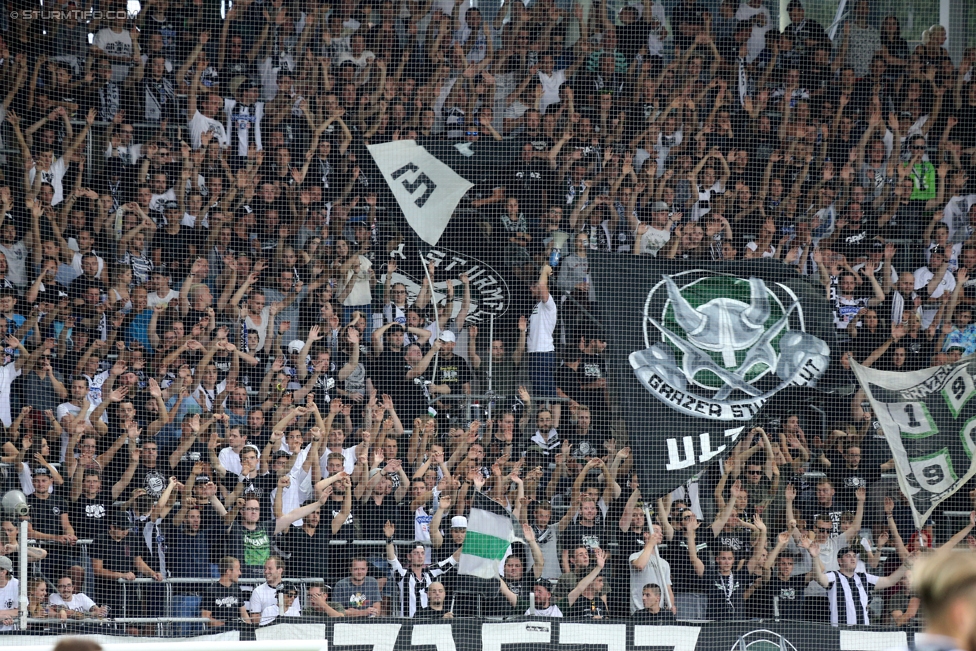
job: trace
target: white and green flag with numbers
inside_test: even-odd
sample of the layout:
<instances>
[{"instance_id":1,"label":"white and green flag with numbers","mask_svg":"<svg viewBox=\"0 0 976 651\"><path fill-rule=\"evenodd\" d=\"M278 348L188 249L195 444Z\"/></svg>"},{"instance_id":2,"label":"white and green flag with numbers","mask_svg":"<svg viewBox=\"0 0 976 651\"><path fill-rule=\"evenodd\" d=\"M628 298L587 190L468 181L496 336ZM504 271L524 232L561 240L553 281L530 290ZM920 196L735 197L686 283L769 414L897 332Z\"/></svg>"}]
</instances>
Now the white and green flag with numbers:
<instances>
[{"instance_id":1,"label":"white and green flag with numbers","mask_svg":"<svg viewBox=\"0 0 976 651\"><path fill-rule=\"evenodd\" d=\"M909 372L888 372L862 366L852 361L851 365L872 406L891 450L901 490L909 499L916 525L921 528L937 505L952 495L976 473L976 379L976 359L968 359L951 364Z\"/></svg>"}]
</instances>

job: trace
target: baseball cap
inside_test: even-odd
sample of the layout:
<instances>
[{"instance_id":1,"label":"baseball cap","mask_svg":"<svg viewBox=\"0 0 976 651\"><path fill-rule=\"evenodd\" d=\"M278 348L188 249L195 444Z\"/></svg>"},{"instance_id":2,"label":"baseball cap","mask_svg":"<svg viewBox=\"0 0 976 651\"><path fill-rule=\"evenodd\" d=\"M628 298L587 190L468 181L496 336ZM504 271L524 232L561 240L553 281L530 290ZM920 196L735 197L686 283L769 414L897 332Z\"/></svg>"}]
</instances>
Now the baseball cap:
<instances>
[{"instance_id":1,"label":"baseball cap","mask_svg":"<svg viewBox=\"0 0 976 651\"><path fill-rule=\"evenodd\" d=\"M167 201L164 206L164 209L168 211L171 210L179 210L179 206L178 202L174 201Z\"/></svg>"},{"instance_id":2,"label":"baseball cap","mask_svg":"<svg viewBox=\"0 0 976 651\"><path fill-rule=\"evenodd\" d=\"M930 250L930 254L934 254L945 255L946 251L945 247L941 245L936 245Z\"/></svg>"},{"instance_id":3,"label":"baseball cap","mask_svg":"<svg viewBox=\"0 0 976 651\"><path fill-rule=\"evenodd\" d=\"M651 211L654 212L668 211L671 209L666 202L662 201L656 201L651 204Z\"/></svg>"},{"instance_id":4,"label":"baseball cap","mask_svg":"<svg viewBox=\"0 0 976 651\"><path fill-rule=\"evenodd\" d=\"M207 475L197 475L195 482L197 484L206 484L211 482L211 478Z\"/></svg>"},{"instance_id":5,"label":"baseball cap","mask_svg":"<svg viewBox=\"0 0 976 651\"><path fill-rule=\"evenodd\" d=\"M287 582L289 583L283 583L278 586L277 591L281 593L290 595L297 596L298 592L298 587L293 583Z\"/></svg>"},{"instance_id":6,"label":"baseball cap","mask_svg":"<svg viewBox=\"0 0 976 651\"><path fill-rule=\"evenodd\" d=\"M456 337L454 333L448 330L442 330L438 336L438 340L443 341L449 343L456 343Z\"/></svg>"},{"instance_id":7,"label":"baseball cap","mask_svg":"<svg viewBox=\"0 0 976 651\"><path fill-rule=\"evenodd\" d=\"M542 586L551 592L555 586L555 582L547 578L543 577L539 577L535 582L535 585Z\"/></svg>"},{"instance_id":8,"label":"baseball cap","mask_svg":"<svg viewBox=\"0 0 976 651\"><path fill-rule=\"evenodd\" d=\"M291 353L300 353L303 348L304 348L305 342L296 339L291 341L288 346L288 351Z\"/></svg>"},{"instance_id":9,"label":"baseball cap","mask_svg":"<svg viewBox=\"0 0 976 651\"><path fill-rule=\"evenodd\" d=\"M117 529L129 530L131 527L131 522L129 517L127 513L121 511L117 511L112 521L112 525Z\"/></svg>"},{"instance_id":10,"label":"baseball cap","mask_svg":"<svg viewBox=\"0 0 976 651\"><path fill-rule=\"evenodd\" d=\"M48 468L43 466L40 466L32 470L35 477L36 476L50 476L51 474Z\"/></svg>"},{"instance_id":11,"label":"baseball cap","mask_svg":"<svg viewBox=\"0 0 976 651\"><path fill-rule=\"evenodd\" d=\"M291 454L284 450L278 449L272 456L272 460L276 460L280 458L290 458Z\"/></svg>"},{"instance_id":12,"label":"baseball cap","mask_svg":"<svg viewBox=\"0 0 976 651\"><path fill-rule=\"evenodd\" d=\"M453 516L451 522L451 528L463 529L467 529L467 518L464 516Z\"/></svg>"},{"instance_id":13,"label":"baseball cap","mask_svg":"<svg viewBox=\"0 0 976 651\"><path fill-rule=\"evenodd\" d=\"M4 556L0 556L0 570L5 570L9 572L13 572L13 566L11 561L8 557Z\"/></svg>"},{"instance_id":14,"label":"baseball cap","mask_svg":"<svg viewBox=\"0 0 976 651\"><path fill-rule=\"evenodd\" d=\"M850 552L856 554L856 550L848 546L844 546L837 550L836 557L838 559L842 558L846 554Z\"/></svg>"}]
</instances>

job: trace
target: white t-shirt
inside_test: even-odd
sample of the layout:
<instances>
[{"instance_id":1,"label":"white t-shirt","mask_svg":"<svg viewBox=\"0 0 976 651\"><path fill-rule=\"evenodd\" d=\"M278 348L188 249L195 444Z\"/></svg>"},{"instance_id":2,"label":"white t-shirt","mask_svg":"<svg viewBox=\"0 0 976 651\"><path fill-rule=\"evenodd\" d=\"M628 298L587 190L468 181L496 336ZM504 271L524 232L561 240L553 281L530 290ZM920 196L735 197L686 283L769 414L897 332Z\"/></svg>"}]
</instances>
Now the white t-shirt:
<instances>
[{"instance_id":1,"label":"white t-shirt","mask_svg":"<svg viewBox=\"0 0 976 651\"><path fill-rule=\"evenodd\" d=\"M671 232L656 229L650 226L647 231L642 235L640 244L641 248L641 254L648 254L654 256L668 243L671 237Z\"/></svg>"},{"instance_id":2,"label":"white t-shirt","mask_svg":"<svg viewBox=\"0 0 976 651\"><path fill-rule=\"evenodd\" d=\"M529 319L529 329L527 339L527 352L531 353L542 352L551 352L555 350L553 338L553 333L556 325L558 310L551 293L546 302L538 302Z\"/></svg>"},{"instance_id":3,"label":"white t-shirt","mask_svg":"<svg viewBox=\"0 0 976 651\"><path fill-rule=\"evenodd\" d=\"M536 608L534 615L544 617L564 617L558 606L553 602L549 607L544 609ZM529 616L532 615L531 609L527 609L525 615Z\"/></svg>"},{"instance_id":4,"label":"white t-shirt","mask_svg":"<svg viewBox=\"0 0 976 651\"><path fill-rule=\"evenodd\" d=\"M359 270L352 277L349 282L353 283L353 288L343 302L344 306L354 306L370 304L372 300L369 282L369 272L371 268L371 262L365 256L359 255Z\"/></svg>"},{"instance_id":5,"label":"white t-shirt","mask_svg":"<svg viewBox=\"0 0 976 651\"><path fill-rule=\"evenodd\" d=\"M53 592L49 597L49 603L53 606L64 606L69 610L79 612L89 612L97 604L86 595L82 593L75 593L68 602L64 602L61 596L58 592Z\"/></svg>"},{"instance_id":6,"label":"white t-shirt","mask_svg":"<svg viewBox=\"0 0 976 651\"><path fill-rule=\"evenodd\" d=\"M208 390L201 383L192 396L196 401L200 405L207 411L213 411L214 407L214 401L218 395L225 391L227 383L225 380L216 384L212 390Z\"/></svg>"},{"instance_id":7,"label":"white t-shirt","mask_svg":"<svg viewBox=\"0 0 976 651\"><path fill-rule=\"evenodd\" d=\"M14 361L0 368L0 420L6 427L10 427L12 422L11 411L11 386L13 381L21 375L21 370L17 368Z\"/></svg>"},{"instance_id":8,"label":"white t-shirt","mask_svg":"<svg viewBox=\"0 0 976 651\"><path fill-rule=\"evenodd\" d=\"M116 155L127 165L133 165L137 163L141 157L142 144L134 144L127 146L120 146L113 148L111 142L107 146L105 153L105 158L108 159Z\"/></svg>"},{"instance_id":9,"label":"white t-shirt","mask_svg":"<svg viewBox=\"0 0 976 651\"><path fill-rule=\"evenodd\" d=\"M131 58L133 51L132 41L129 33L124 30L118 34L106 26L95 34L92 45L102 50L109 55ZM123 82L129 73L129 65L121 63L113 62L112 66L113 72L112 81L119 83Z\"/></svg>"},{"instance_id":10,"label":"white t-shirt","mask_svg":"<svg viewBox=\"0 0 976 651\"><path fill-rule=\"evenodd\" d=\"M245 324L248 334L248 344L249 352L255 352L263 348L264 346L269 325L271 319L269 306L261 310L260 316L261 322L259 326L249 314L245 319Z\"/></svg>"},{"instance_id":11,"label":"white t-shirt","mask_svg":"<svg viewBox=\"0 0 976 651\"><path fill-rule=\"evenodd\" d=\"M154 213L161 215L165 213L165 205L169 202L176 202L177 200L174 188L170 188L161 194L157 194L153 193L149 203L150 215L158 223L162 223L163 220L158 218Z\"/></svg>"},{"instance_id":12,"label":"white t-shirt","mask_svg":"<svg viewBox=\"0 0 976 651\"><path fill-rule=\"evenodd\" d=\"M654 550L643 570L639 571L631 564L641 556L642 552L636 552L629 557L631 605L629 609L631 613L644 608L642 600L643 586L649 583L654 583L661 587L661 598L660 605L664 610L666 586L671 586L670 565Z\"/></svg>"},{"instance_id":13,"label":"white t-shirt","mask_svg":"<svg viewBox=\"0 0 976 651\"><path fill-rule=\"evenodd\" d=\"M256 612L261 613L260 625L263 626L270 624L279 615L277 590L265 583L258 586L252 591L250 599L248 602L248 611L252 613ZM300 616L301 610L300 601L297 597L291 606L285 614L287 616Z\"/></svg>"},{"instance_id":14,"label":"white t-shirt","mask_svg":"<svg viewBox=\"0 0 976 651\"><path fill-rule=\"evenodd\" d=\"M229 447L222 449L218 456L219 462L228 473L240 475L242 472L242 466L239 454Z\"/></svg>"},{"instance_id":15,"label":"white t-shirt","mask_svg":"<svg viewBox=\"0 0 976 651\"><path fill-rule=\"evenodd\" d=\"M171 288L165 296L160 297L156 291L147 295L147 304L149 308L153 308L156 305L162 303L168 303L179 298L179 292Z\"/></svg>"},{"instance_id":16,"label":"white t-shirt","mask_svg":"<svg viewBox=\"0 0 976 651\"><path fill-rule=\"evenodd\" d=\"M6 276L16 287L24 288L27 284L26 271L26 263L28 256L28 250L22 239L8 246L4 245L0 245L0 250L6 258L8 269Z\"/></svg>"},{"instance_id":17,"label":"white t-shirt","mask_svg":"<svg viewBox=\"0 0 976 651\"><path fill-rule=\"evenodd\" d=\"M329 477L330 475L327 469L327 459L330 454L335 453L341 453L344 459L343 469L346 473L351 475L354 471L357 460L356 453L356 446L335 450L326 448L320 458L320 465L322 477Z\"/></svg>"},{"instance_id":18,"label":"white t-shirt","mask_svg":"<svg viewBox=\"0 0 976 651\"><path fill-rule=\"evenodd\" d=\"M46 171L40 171L42 182L52 185L54 192L51 206L57 205L63 201L63 188L62 181L67 169L67 163L63 157L53 161L50 169ZM29 180L32 185L38 170L36 165L29 171Z\"/></svg>"},{"instance_id":19,"label":"white t-shirt","mask_svg":"<svg viewBox=\"0 0 976 651\"><path fill-rule=\"evenodd\" d=\"M950 293L954 290L956 282L954 277L947 269L941 281L931 294L928 299L923 298L922 311L922 329L928 328L932 323L937 313L940 302L935 300L943 296L943 294ZM934 277L934 273L927 267L918 268L914 273L915 281L914 287L915 291L925 288Z\"/></svg>"},{"instance_id":20,"label":"white t-shirt","mask_svg":"<svg viewBox=\"0 0 976 651\"><path fill-rule=\"evenodd\" d=\"M202 145L201 137L203 133L209 131L213 133L215 138L223 148L229 146L229 139L225 126L218 121L207 117L198 109L193 117L188 122L191 138L191 147L198 150Z\"/></svg>"},{"instance_id":21,"label":"white t-shirt","mask_svg":"<svg viewBox=\"0 0 976 651\"><path fill-rule=\"evenodd\" d=\"M19 582L17 578L12 578L8 581L7 585L0 589L0 609L6 610L19 608ZM4 626L0 624L0 631L10 631L15 630L16 625Z\"/></svg>"},{"instance_id":22,"label":"white t-shirt","mask_svg":"<svg viewBox=\"0 0 976 651\"><path fill-rule=\"evenodd\" d=\"M540 113L544 115L549 106L560 102L560 97L559 90L561 85L566 82L565 70L555 70L550 76L541 71L537 73L540 82L543 88L543 92L540 103Z\"/></svg>"}]
</instances>

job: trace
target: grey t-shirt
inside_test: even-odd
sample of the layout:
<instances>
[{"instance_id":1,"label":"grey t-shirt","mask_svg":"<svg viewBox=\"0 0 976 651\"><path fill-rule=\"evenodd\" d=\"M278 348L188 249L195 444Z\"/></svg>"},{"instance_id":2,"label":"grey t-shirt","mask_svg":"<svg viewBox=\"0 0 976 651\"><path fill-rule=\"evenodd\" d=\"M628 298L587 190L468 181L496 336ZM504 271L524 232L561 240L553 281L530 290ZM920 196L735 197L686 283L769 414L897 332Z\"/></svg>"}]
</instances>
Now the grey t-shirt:
<instances>
[{"instance_id":1,"label":"grey t-shirt","mask_svg":"<svg viewBox=\"0 0 976 651\"><path fill-rule=\"evenodd\" d=\"M383 600L376 579L372 577L366 577L362 585L357 586L352 583L352 579L347 577L339 581L333 589L331 601L341 604L346 609L355 609L360 610L368 608L374 604L379 605Z\"/></svg>"}]
</instances>

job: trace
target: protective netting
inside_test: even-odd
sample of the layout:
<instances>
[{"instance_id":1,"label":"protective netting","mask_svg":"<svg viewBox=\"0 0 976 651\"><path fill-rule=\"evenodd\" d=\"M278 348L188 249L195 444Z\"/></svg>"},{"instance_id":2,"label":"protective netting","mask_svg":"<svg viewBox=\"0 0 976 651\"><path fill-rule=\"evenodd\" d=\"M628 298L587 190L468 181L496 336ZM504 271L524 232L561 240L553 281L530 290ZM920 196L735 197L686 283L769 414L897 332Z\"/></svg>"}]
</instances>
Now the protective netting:
<instances>
[{"instance_id":1,"label":"protective netting","mask_svg":"<svg viewBox=\"0 0 976 651\"><path fill-rule=\"evenodd\" d=\"M22 490L30 506L29 549L18 543L19 518L5 510L0 580L0 631L64 632L272 640L325 637L332 645L485 649L513 645L696 648L873 649L904 644L925 619L908 581L913 563L931 548L973 548L971 369L951 364L976 350L972 167L976 164L976 89L969 50L951 59L944 28L902 24L879 3L817 4L679 0L667 3L413 1L213 0L79 3L6 2L0 43L0 312L7 329L0 379L4 490ZM19 619L21 585L26 585L28 620Z\"/></svg>"}]
</instances>

